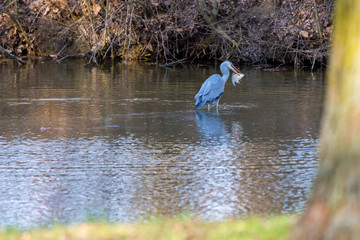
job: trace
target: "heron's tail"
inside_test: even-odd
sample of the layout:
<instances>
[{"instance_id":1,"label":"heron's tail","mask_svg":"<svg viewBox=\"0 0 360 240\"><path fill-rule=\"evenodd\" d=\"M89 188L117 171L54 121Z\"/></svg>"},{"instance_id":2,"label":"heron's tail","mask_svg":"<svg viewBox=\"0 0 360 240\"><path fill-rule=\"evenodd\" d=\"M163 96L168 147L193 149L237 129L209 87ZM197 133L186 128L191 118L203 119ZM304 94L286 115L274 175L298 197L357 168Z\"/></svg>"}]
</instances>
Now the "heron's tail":
<instances>
[{"instance_id":1,"label":"heron's tail","mask_svg":"<svg viewBox=\"0 0 360 240\"><path fill-rule=\"evenodd\" d=\"M199 109L206 105L207 102L205 100L204 102L201 96L199 96L196 101L195 106L196 109Z\"/></svg>"}]
</instances>

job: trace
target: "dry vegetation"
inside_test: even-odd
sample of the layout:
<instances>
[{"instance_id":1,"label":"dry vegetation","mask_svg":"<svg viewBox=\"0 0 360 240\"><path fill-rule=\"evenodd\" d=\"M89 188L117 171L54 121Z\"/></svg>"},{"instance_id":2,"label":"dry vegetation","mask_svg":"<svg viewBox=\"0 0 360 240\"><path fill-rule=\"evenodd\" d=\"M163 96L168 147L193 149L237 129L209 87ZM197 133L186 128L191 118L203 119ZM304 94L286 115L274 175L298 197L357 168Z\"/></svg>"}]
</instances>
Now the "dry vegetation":
<instances>
[{"instance_id":1,"label":"dry vegetation","mask_svg":"<svg viewBox=\"0 0 360 240\"><path fill-rule=\"evenodd\" d=\"M322 63L326 60L329 40L332 33L332 0L237 0L184 0L180 1L170 0L53 0L4 0L0 5L0 46L19 56L29 55L48 56L59 59L74 55L88 58L89 62L98 62L109 58L134 59L142 59L147 58L158 61L169 62L184 58L191 60L204 59L231 59L238 62L251 63L292 63L296 65Z\"/></svg>"}]
</instances>

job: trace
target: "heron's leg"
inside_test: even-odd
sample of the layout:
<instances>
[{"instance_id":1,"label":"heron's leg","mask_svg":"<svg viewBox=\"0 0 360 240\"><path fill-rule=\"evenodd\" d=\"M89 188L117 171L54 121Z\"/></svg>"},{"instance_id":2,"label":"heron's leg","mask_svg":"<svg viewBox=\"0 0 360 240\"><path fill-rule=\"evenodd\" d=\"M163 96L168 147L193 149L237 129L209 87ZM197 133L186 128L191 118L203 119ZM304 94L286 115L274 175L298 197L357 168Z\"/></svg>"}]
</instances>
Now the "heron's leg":
<instances>
[{"instance_id":1,"label":"heron's leg","mask_svg":"<svg viewBox=\"0 0 360 240\"><path fill-rule=\"evenodd\" d=\"M210 111L210 104L207 104L208 108L208 111Z\"/></svg>"}]
</instances>

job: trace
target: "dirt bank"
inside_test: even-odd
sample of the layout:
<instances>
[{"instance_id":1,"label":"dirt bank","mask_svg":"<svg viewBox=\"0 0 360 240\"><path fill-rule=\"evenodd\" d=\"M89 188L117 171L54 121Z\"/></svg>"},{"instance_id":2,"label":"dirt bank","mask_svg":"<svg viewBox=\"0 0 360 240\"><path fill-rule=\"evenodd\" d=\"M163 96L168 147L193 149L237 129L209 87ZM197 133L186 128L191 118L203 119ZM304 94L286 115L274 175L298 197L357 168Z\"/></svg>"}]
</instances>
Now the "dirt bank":
<instances>
[{"instance_id":1,"label":"dirt bank","mask_svg":"<svg viewBox=\"0 0 360 240\"><path fill-rule=\"evenodd\" d=\"M18 56L34 55L39 56L50 56L59 59L70 56L79 56L88 58L90 62L98 62L109 58L130 59L149 59L164 62L169 62L184 58L191 60L216 59L230 59L237 62L256 64L274 63L278 64L287 63L298 65L321 65L327 61L329 39L332 33L332 18L333 0L237 0L184 0L180 1L170 0L148 0L144 1L128 0L79 1L75 0L16 0L14 1L4 1L0 6L0 45Z\"/></svg>"}]
</instances>

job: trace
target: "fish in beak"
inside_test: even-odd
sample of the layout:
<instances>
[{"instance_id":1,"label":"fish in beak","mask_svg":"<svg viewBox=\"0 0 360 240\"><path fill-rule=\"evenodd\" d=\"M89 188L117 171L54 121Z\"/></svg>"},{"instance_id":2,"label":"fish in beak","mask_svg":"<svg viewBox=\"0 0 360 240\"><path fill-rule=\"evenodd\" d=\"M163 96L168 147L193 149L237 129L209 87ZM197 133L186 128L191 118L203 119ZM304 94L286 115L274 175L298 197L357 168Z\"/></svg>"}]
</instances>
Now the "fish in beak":
<instances>
[{"instance_id":1,"label":"fish in beak","mask_svg":"<svg viewBox=\"0 0 360 240\"><path fill-rule=\"evenodd\" d=\"M240 81L244 76L244 74L239 71L234 65L231 65L231 69L234 73L232 75L232 83L235 87L237 82L239 84L241 83Z\"/></svg>"},{"instance_id":2,"label":"fish in beak","mask_svg":"<svg viewBox=\"0 0 360 240\"><path fill-rule=\"evenodd\" d=\"M237 82L237 84L241 84L241 81L240 81L244 76L244 74L240 72L241 73L235 73L235 71L232 75L232 83L235 87Z\"/></svg>"}]
</instances>

